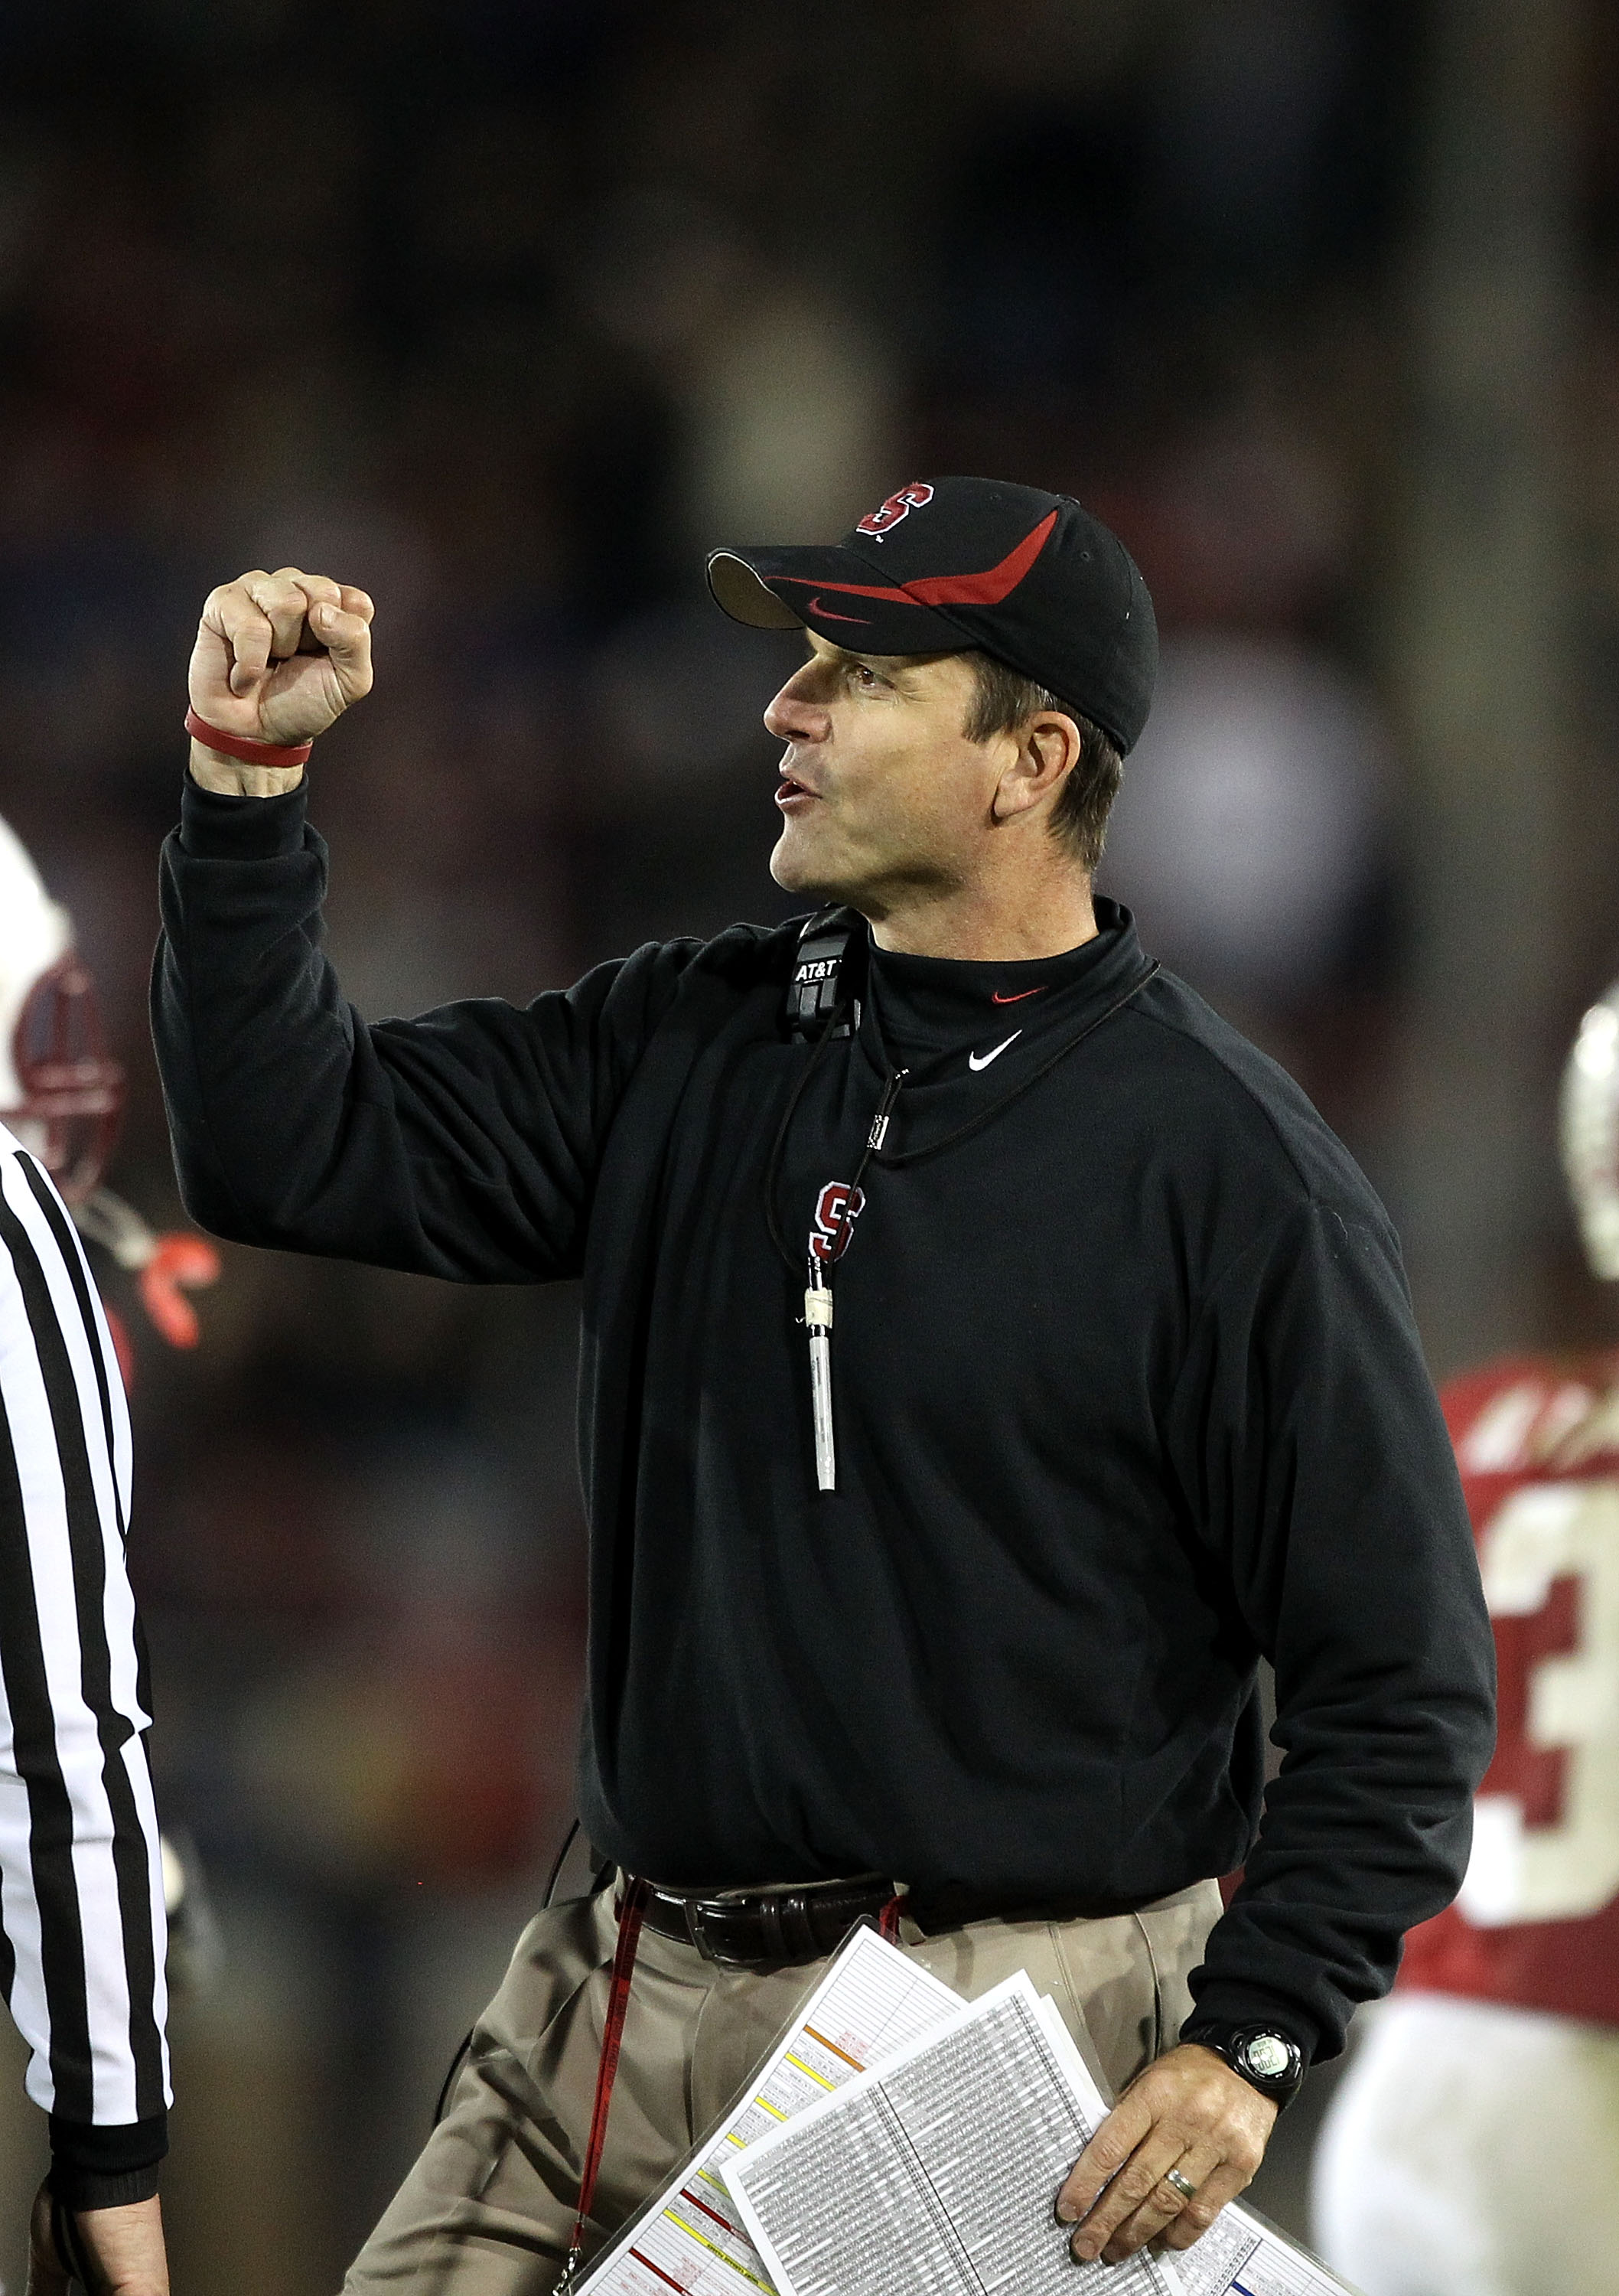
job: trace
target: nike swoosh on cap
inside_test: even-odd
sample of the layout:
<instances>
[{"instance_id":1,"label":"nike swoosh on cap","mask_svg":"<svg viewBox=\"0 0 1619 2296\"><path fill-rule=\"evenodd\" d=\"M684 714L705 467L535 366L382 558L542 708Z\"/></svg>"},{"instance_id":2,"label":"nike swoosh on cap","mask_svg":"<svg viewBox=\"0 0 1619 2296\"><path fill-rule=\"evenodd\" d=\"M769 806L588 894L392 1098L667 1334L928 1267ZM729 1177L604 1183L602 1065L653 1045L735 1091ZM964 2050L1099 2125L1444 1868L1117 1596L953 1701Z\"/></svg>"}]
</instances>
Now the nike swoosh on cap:
<instances>
[{"instance_id":1,"label":"nike swoosh on cap","mask_svg":"<svg viewBox=\"0 0 1619 2296\"><path fill-rule=\"evenodd\" d=\"M985 1069L1003 1052L1023 1033L1018 1029L986 1054L980 1055L974 1054L969 1055L969 1068L976 1072Z\"/></svg>"}]
</instances>

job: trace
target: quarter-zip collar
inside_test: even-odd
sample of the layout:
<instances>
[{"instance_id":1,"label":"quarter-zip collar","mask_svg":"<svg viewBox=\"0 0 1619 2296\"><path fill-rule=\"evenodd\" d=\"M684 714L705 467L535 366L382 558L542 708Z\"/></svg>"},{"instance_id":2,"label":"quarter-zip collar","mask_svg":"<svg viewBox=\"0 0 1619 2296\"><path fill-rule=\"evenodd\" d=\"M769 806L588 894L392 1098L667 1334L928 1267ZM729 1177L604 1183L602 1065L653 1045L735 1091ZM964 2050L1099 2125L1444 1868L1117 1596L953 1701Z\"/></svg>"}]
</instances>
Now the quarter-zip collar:
<instances>
[{"instance_id":1,"label":"quarter-zip collar","mask_svg":"<svg viewBox=\"0 0 1619 2296\"><path fill-rule=\"evenodd\" d=\"M869 991L860 1032L861 1047L871 1062L886 1071L885 1054L913 1068L906 1099L920 1088L982 1074L987 1086L991 1067L1008 1077L1024 1050L1046 1044L1052 1031L1083 1028L1145 971L1146 963L1129 910L1103 897L1094 903L1099 932L1078 947L1050 958L1009 962L955 960L884 951L872 943L868 951Z\"/></svg>"}]
</instances>

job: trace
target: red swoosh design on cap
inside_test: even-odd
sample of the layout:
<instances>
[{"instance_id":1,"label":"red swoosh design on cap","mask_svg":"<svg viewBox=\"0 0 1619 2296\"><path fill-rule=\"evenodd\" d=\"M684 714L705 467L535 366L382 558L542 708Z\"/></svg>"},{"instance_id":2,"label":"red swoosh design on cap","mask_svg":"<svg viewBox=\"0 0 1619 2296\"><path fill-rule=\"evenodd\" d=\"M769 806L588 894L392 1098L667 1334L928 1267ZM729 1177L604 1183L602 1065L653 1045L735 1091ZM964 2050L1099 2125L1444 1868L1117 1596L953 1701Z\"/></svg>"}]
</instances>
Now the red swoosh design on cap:
<instances>
[{"instance_id":1,"label":"red swoosh design on cap","mask_svg":"<svg viewBox=\"0 0 1619 2296\"><path fill-rule=\"evenodd\" d=\"M960 604L995 605L1004 601L1024 578L1034 562L1057 521L1059 512L1052 511L996 565L977 574L922 578L902 586L858 585L784 576L773 578L820 591L930 607Z\"/></svg>"},{"instance_id":2,"label":"red swoosh design on cap","mask_svg":"<svg viewBox=\"0 0 1619 2296\"><path fill-rule=\"evenodd\" d=\"M910 595L924 605L968 604L995 604L1002 602L1017 587L1034 564L1057 521L1058 512L1054 509L996 566L977 576L927 578L904 586Z\"/></svg>"},{"instance_id":3,"label":"red swoosh design on cap","mask_svg":"<svg viewBox=\"0 0 1619 2296\"><path fill-rule=\"evenodd\" d=\"M808 602L804 611L807 613L818 615L822 619L847 623L853 626L865 626L867 618L856 617L836 613L825 607L818 595ZM838 587L844 586L830 586Z\"/></svg>"}]
</instances>

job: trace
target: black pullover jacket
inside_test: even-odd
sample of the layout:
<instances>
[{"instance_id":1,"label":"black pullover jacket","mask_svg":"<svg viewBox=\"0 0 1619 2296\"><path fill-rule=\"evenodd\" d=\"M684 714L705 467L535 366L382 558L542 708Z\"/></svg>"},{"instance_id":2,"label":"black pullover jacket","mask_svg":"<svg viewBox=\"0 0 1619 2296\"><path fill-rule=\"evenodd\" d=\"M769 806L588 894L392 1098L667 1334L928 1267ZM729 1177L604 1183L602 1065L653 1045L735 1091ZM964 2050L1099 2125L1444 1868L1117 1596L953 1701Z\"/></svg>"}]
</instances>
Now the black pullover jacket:
<instances>
[{"instance_id":1,"label":"black pullover jacket","mask_svg":"<svg viewBox=\"0 0 1619 2296\"><path fill-rule=\"evenodd\" d=\"M1290 1080L1171 976L1149 970L1126 911L1099 903L1100 938L1051 963L966 964L872 953L858 1034L806 1049L782 1025L797 931L739 926L709 941L650 945L520 1009L490 999L368 1026L345 1001L321 947L327 857L298 792L261 801L186 787L182 829L166 845L154 1027L186 1206L222 1236L478 1283L583 1278L580 1458L592 1540L590 1650L577 1791L585 1832L601 1854L666 1883L735 1886L877 1872L902 1876L925 1910L1131 1908L1247 1865L1195 1983L1198 2019L1274 2023L1318 2059L1339 2048L1349 2007L1387 1988L1404 1931L1449 1902L1465 1870L1474 1787L1492 1748L1492 1645L1451 1446L1420 1355L1391 1224L1354 1163ZM837 1491L816 1491L803 1300L807 1245L823 1187L852 1177L891 1062L912 1070L833 1279ZM1255 1672L1261 1652L1275 1666L1281 1773L1264 1793Z\"/></svg>"}]
</instances>

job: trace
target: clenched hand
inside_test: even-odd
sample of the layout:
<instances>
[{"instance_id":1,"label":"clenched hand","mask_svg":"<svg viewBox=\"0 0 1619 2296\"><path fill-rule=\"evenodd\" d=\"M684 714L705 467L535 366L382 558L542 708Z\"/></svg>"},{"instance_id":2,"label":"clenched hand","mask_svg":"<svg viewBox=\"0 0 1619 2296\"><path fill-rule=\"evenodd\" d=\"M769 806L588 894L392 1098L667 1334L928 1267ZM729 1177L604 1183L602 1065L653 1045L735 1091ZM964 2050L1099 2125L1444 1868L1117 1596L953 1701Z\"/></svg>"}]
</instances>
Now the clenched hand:
<instances>
[{"instance_id":1,"label":"clenched hand","mask_svg":"<svg viewBox=\"0 0 1619 2296\"><path fill-rule=\"evenodd\" d=\"M324 732L348 706L369 693L372 679L371 652L372 601L364 591L292 567L273 573L253 570L213 591L206 602L190 664L190 700L197 717L227 734L282 746L301 743ZM241 764L195 742L192 747L192 774L205 785L231 793L269 795L296 784L302 770Z\"/></svg>"}]
</instances>

